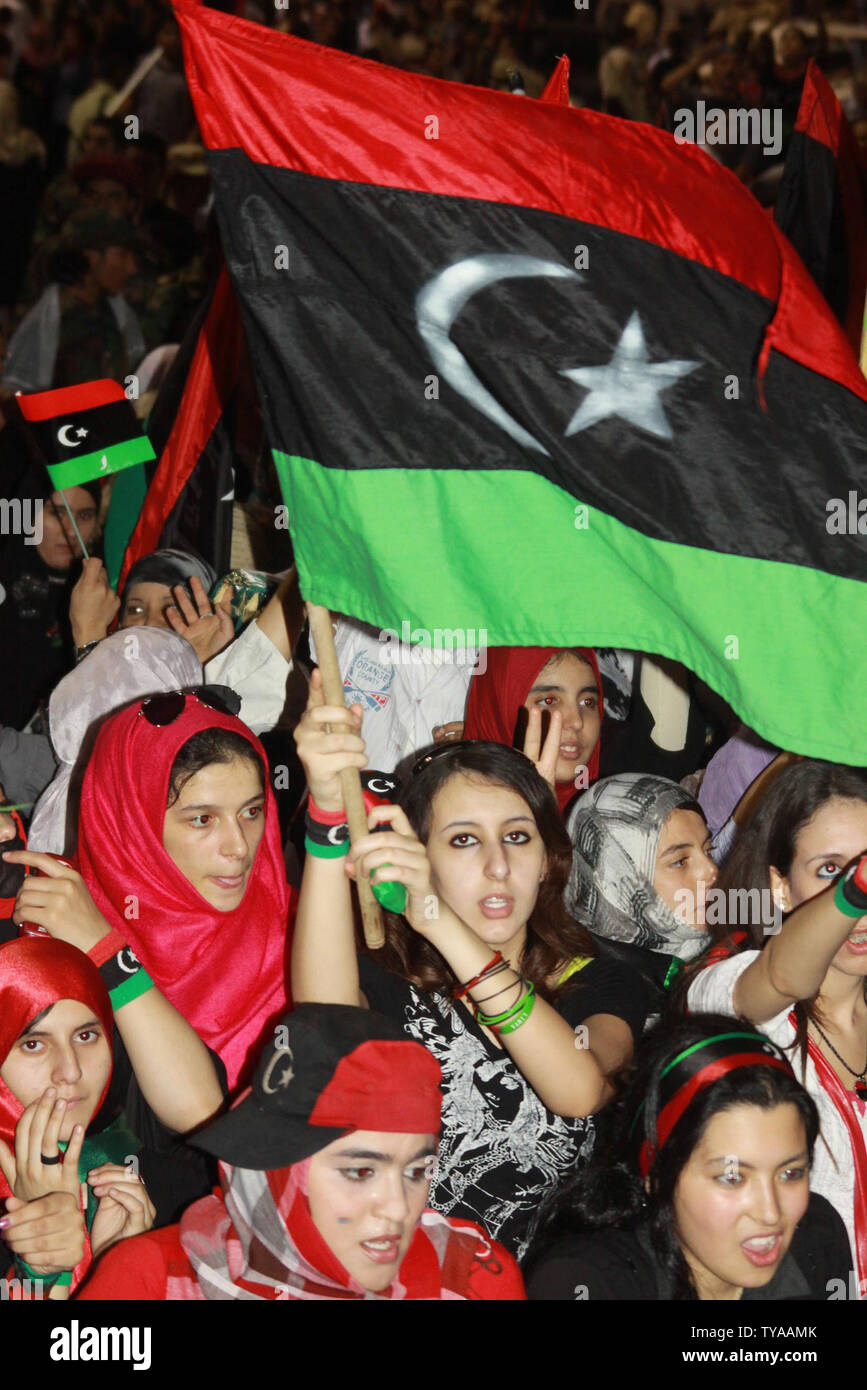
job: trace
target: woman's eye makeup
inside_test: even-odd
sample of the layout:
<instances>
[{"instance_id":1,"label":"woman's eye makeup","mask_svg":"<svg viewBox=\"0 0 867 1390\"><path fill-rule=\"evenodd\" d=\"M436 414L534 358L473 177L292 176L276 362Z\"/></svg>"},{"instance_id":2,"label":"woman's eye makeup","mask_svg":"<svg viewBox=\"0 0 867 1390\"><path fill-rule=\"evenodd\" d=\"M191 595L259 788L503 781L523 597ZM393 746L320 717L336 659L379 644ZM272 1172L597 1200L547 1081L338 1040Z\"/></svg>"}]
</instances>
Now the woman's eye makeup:
<instances>
[{"instance_id":1,"label":"woman's eye makeup","mask_svg":"<svg viewBox=\"0 0 867 1390\"><path fill-rule=\"evenodd\" d=\"M101 1036L99 1030L92 1028L86 1028L79 1031L76 1036L78 1041L86 1044L90 1044L96 1041Z\"/></svg>"},{"instance_id":2,"label":"woman's eye makeup","mask_svg":"<svg viewBox=\"0 0 867 1390\"><path fill-rule=\"evenodd\" d=\"M716 1175L714 1180L724 1186L732 1188L741 1185L743 1181L743 1177L740 1173L729 1171L725 1171Z\"/></svg>"},{"instance_id":3,"label":"woman's eye makeup","mask_svg":"<svg viewBox=\"0 0 867 1390\"><path fill-rule=\"evenodd\" d=\"M784 1181L789 1182L795 1182L804 1180L808 1175L808 1168L805 1166L794 1166L784 1170L781 1176Z\"/></svg>"},{"instance_id":4,"label":"woman's eye makeup","mask_svg":"<svg viewBox=\"0 0 867 1390\"><path fill-rule=\"evenodd\" d=\"M532 837L529 833L521 830L517 830L504 833L503 843L514 846L529 843ZM478 838L468 832L462 832L451 837L449 843L452 847L463 848L480 843Z\"/></svg>"},{"instance_id":5,"label":"woman's eye makeup","mask_svg":"<svg viewBox=\"0 0 867 1390\"><path fill-rule=\"evenodd\" d=\"M817 877L824 880L831 880L840 876L841 871L841 867L832 861L827 861L817 869Z\"/></svg>"},{"instance_id":6,"label":"woman's eye makeup","mask_svg":"<svg viewBox=\"0 0 867 1390\"><path fill-rule=\"evenodd\" d=\"M338 1170L344 1177L353 1182L363 1182L369 1179L374 1173L373 1169L369 1167L351 1167L347 1168L342 1168Z\"/></svg>"}]
</instances>

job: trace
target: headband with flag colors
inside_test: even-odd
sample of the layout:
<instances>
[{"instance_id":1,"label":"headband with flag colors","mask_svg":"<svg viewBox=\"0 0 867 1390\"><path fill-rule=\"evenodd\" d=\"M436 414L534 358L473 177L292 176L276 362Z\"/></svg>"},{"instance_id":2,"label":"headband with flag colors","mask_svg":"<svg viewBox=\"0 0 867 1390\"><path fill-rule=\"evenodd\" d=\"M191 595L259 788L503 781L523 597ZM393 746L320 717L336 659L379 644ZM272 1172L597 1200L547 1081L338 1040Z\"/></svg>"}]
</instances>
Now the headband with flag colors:
<instances>
[{"instance_id":1,"label":"headband with flag colors","mask_svg":"<svg viewBox=\"0 0 867 1390\"><path fill-rule=\"evenodd\" d=\"M790 245L742 184L701 150L647 125L399 71L178 0L188 80L209 159L224 254L244 323L305 597L381 626L413 625L459 634L486 628L489 646L612 646L654 651L686 663L768 741L801 753L851 763L867 762L867 687L849 672L867 622L861 537L827 530L828 509L860 474L867 423L867 384L835 317Z\"/></svg>"},{"instance_id":2,"label":"headband with flag colors","mask_svg":"<svg viewBox=\"0 0 867 1390\"><path fill-rule=\"evenodd\" d=\"M641 1144L638 1161L642 1177L647 1177L659 1153L694 1100L716 1081L735 1070L746 1067L765 1066L781 1069L793 1076L791 1065L767 1038L757 1033L740 1031L716 1035L694 1044L677 1055L663 1070L660 1077L659 1105L653 1141L649 1144L646 1138ZM632 1136L646 1103L642 1101L634 1117L630 1131Z\"/></svg>"},{"instance_id":3,"label":"headband with flag colors","mask_svg":"<svg viewBox=\"0 0 867 1390\"><path fill-rule=\"evenodd\" d=\"M30 395L18 395L15 400L39 448L55 487L60 490L105 477L143 461L154 458L154 452L147 437L142 432L134 411L121 386L109 378Z\"/></svg>"}]
</instances>

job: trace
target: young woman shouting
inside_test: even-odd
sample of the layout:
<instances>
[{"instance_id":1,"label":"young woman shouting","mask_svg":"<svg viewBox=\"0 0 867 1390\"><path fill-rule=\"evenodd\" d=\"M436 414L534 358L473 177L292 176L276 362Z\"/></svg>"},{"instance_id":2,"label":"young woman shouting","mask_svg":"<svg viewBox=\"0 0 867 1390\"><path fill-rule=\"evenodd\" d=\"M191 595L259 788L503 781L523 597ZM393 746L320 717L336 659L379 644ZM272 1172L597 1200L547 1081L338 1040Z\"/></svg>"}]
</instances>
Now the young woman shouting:
<instances>
[{"instance_id":1,"label":"young woman shouting","mask_svg":"<svg viewBox=\"0 0 867 1390\"><path fill-rule=\"evenodd\" d=\"M327 733L326 724L347 723L346 711L322 705L320 678L314 673L309 706L295 736L309 784L307 855L293 946L293 993L297 1000L367 1005L397 1020L432 1052L443 1068L443 1127L430 1203L448 1214L471 1216L514 1252L523 1249L529 1221L541 1196L590 1153L594 1131L592 1115L613 1092L608 1077L627 1061L645 1017L630 971L596 959L586 932L569 918L561 901L571 862L571 849L555 799L526 756L491 741L445 745L420 763L399 807L379 806L369 816L371 831L343 860L341 768L366 764L364 745L358 733ZM357 956L348 878L363 874L406 886L405 914L387 916L387 946L375 956ZM353 707L349 722L360 728L360 709Z\"/></svg>"}]
</instances>

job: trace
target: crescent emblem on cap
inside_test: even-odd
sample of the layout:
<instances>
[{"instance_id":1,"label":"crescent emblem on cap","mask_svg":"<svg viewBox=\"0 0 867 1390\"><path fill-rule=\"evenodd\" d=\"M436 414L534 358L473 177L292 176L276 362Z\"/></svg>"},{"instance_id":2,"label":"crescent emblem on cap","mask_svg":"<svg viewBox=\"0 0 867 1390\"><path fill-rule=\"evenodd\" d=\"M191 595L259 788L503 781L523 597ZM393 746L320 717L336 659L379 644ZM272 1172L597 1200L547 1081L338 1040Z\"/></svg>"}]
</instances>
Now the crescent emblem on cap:
<instances>
[{"instance_id":1,"label":"crescent emblem on cap","mask_svg":"<svg viewBox=\"0 0 867 1390\"><path fill-rule=\"evenodd\" d=\"M370 779L367 784L368 790L377 795L385 795L394 790L395 782L382 779Z\"/></svg>"},{"instance_id":2,"label":"crescent emblem on cap","mask_svg":"<svg viewBox=\"0 0 867 1390\"><path fill-rule=\"evenodd\" d=\"M267 1094L274 1094L280 1089L286 1089L294 1077L294 1055L291 1048L285 1047L275 1052L267 1068L262 1080L262 1090ZM282 1061L285 1065L278 1071L278 1065Z\"/></svg>"}]
</instances>

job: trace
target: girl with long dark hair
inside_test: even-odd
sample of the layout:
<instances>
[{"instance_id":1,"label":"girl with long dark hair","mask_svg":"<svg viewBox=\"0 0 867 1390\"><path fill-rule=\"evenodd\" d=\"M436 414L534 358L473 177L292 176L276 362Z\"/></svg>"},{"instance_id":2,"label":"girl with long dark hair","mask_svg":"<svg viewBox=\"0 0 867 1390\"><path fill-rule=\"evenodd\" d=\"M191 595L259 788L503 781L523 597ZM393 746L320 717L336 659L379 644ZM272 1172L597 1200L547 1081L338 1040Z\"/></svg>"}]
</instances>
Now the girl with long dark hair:
<instances>
[{"instance_id":1,"label":"girl with long dark hair","mask_svg":"<svg viewBox=\"0 0 867 1390\"><path fill-rule=\"evenodd\" d=\"M848 1289L849 1248L842 1221L827 1201L809 1190L811 1161L818 1133L817 1107L796 1078L782 1051L761 1033L729 1016L697 1015L656 1030L642 1044L628 1084L611 1109L609 1134L588 1168L552 1200L524 1266L529 1298L548 1300L735 1300L826 1299L835 1279Z\"/></svg>"},{"instance_id":2,"label":"girl with long dark hair","mask_svg":"<svg viewBox=\"0 0 867 1390\"><path fill-rule=\"evenodd\" d=\"M720 875L718 886L726 895L729 939L719 945L707 964L699 960L686 997L691 1010L725 1010L762 1027L777 1045L786 1049L820 1113L822 1135L817 1148L812 1185L835 1205L847 1227L860 1281L867 1279L867 910L867 771L806 759L786 768L756 805ZM777 931L769 900L786 919Z\"/></svg>"},{"instance_id":3,"label":"girl with long dark hair","mask_svg":"<svg viewBox=\"0 0 867 1390\"><path fill-rule=\"evenodd\" d=\"M553 794L526 756L495 742L447 744L421 760L399 806L379 806L369 816L370 829L391 826L356 843L346 862L340 770L367 763L359 733L329 733L327 724L347 724L347 712L323 705L319 675L314 672L308 708L295 735L310 789L306 861L293 948L293 995L300 1001L364 1004L400 1021L409 1035L426 1045L443 1067L443 1129L430 1202L445 1214L471 1217L514 1252L523 1249L529 1220L542 1195L589 1155L594 1131L592 1115L613 1092L608 1077L627 1061L644 1020L644 1007L633 995L631 974L597 958L586 932L566 914L562 898L571 862L571 848ZM358 957L347 874L404 885L409 895L403 915L387 914L387 945L376 953ZM360 707L349 711L350 729L360 729Z\"/></svg>"}]
</instances>

